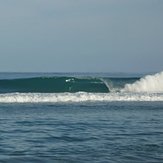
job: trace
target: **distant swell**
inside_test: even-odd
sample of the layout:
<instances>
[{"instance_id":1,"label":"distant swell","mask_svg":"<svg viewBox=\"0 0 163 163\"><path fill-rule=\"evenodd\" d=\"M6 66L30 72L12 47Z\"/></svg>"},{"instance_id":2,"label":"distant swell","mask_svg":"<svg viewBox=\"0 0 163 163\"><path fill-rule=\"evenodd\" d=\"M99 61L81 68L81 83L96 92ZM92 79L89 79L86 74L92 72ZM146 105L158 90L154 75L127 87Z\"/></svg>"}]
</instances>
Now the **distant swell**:
<instances>
[{"instance_id":1,"label":"distant swell","mask_svg":"<svg viewBox=\"0 0 163 163\"><path fill-rule=\"evenodd\" d=\"M148 75L144 77L132 84L126 84L124 88L123 90L122 88L122 91L133 92L140 92L155 93L163 93L163 72L159 72L161 73L158 73L154 75Z\"/></svg>"},{"instance_id":2,"label":"distant swell","mask_svg":"<svg viewBox=\"0 0 163 163\"><path fill-rule=\"evenodd\" d=\"M6 79L0 80L0 93L11 93L15 92L26 93L32 92L39 93L55 93L72 92L70 93L79 92L95 92L104 93L109 92L109 90L106 84L101 80L97 78L85 78L65 77L37 77L37 78L17 79L12 79L8 80Z\"/></svg>"}]
</instances>

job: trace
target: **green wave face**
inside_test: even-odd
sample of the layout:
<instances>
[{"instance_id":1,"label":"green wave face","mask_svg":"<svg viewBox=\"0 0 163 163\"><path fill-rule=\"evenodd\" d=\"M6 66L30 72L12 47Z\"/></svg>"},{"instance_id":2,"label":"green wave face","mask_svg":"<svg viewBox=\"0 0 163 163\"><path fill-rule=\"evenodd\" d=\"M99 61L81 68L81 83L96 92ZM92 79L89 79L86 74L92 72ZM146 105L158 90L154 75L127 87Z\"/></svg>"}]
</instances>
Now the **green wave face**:
<instances>
[{"instance_id":1,"label":"green wave face","mask_svg":"<svg viewBox=\"0 0 163 163\"><path fill-rule=\"evenodd\" d=\"M84 78L64 77L54 77L46 78L48 77L42 78L44 77L39 77L37 78L20 79L4 80L0 80L0 93L4 93L21 92L27 93L28 92L33 92L48 93L52 93L73 92L89 92L106 93L110 91L103 81L97 78Z\"/></svg>"}]
</instances>

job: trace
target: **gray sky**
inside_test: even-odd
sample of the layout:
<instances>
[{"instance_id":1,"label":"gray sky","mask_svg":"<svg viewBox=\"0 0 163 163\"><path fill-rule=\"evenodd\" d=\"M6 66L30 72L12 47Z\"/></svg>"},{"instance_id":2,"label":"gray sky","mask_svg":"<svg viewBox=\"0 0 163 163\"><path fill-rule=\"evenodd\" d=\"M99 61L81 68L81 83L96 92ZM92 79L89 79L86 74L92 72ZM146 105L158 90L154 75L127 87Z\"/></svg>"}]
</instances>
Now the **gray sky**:
<instances>
[{"instance_id":1,"label":"gray sky","mask_svg":"<svg viewBox=\"0 0 163 163\"><path fill-rule=\"evenodd\" d=\"M44 72L152 72L163 70L163 0L13 0L0 0L0 71L14 71L21 72L25 71Z\"/></svg>"}]
</instances>

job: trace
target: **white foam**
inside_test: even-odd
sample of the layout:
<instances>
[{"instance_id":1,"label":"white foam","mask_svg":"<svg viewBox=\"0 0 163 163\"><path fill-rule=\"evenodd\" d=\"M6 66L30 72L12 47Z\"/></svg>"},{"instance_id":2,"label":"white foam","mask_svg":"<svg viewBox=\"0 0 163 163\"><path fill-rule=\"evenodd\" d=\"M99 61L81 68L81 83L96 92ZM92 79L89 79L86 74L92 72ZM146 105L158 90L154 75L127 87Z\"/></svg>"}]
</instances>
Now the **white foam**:
<instances>
[{"instance_id":1,"label":"white foam","mask_svg":"<svg viewBox=\"0 0 163 163\"><path fill-rule=\"evenodd\" d=\"M103 102L122 101L163 101L163 94L149 94L141 93L143 94L137 93L95 93L91 93L80 92L76 93L32 93L17 93L1 94L0 97L0 103L60 103L79 102Z\"/></svg>"},{"instance_id":2,"label":"white foam","mask_svg":"<svg viewBox=\"0 0 163 163\"><path fill-rule=\"evenodd\" d=\"M126 84L123 90L121 91L124 92L145 92L152 93L150 92L157 93L163 93L163 72L159 72L161 73L158 73L154 75L148 75L144 77L132 84Z\"/></svg>"}]
</instances>

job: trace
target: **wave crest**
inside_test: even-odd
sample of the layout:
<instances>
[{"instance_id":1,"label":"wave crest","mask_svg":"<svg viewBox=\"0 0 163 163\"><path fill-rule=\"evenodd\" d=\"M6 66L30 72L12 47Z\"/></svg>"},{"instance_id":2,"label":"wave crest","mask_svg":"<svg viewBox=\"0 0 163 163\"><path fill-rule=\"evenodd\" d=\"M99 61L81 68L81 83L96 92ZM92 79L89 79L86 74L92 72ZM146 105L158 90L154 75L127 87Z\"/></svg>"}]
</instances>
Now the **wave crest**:
<instances>
[{"instance_id":1,"label":"wave crest","mask_svg":"<svg viewBox=\"0 0 163 163\"><path fill-rule=\"evenodd\" d=\"M152 75L148 75L144 77L132 84L126 84L124 88L123 90L122 88L123 93L124 91L131 92L142 92L157 93L162 93L163 91L163 70L162 72Z\"/></svg>"}]
</instances>

